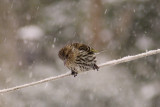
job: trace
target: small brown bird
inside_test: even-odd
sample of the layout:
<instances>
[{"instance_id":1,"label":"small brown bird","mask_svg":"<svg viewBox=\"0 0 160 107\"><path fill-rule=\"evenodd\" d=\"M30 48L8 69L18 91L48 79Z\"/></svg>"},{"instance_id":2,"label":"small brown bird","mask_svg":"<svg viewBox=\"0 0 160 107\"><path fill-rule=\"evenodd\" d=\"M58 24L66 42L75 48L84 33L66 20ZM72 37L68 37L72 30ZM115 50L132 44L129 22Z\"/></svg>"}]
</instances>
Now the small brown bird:
<instances>
[{"instance_id":1,"label":"small brown bird","mask_svg":"<svg viewBox=\"0 0 160 107\"><path fill-rule=\"evenodd\" d=\"M80 72L88 71L89 70L93 70L91 69L95 70L96 68L97 72L99 68L96 64L96 51L92 48L84 44L78 43L74 43L67 45L60 50L58 56L59 54L60 60L61 58L64 62L64 65L68 67L71 71L71 74L75 76L74 77Z\"/></svg>"}]
</instances>

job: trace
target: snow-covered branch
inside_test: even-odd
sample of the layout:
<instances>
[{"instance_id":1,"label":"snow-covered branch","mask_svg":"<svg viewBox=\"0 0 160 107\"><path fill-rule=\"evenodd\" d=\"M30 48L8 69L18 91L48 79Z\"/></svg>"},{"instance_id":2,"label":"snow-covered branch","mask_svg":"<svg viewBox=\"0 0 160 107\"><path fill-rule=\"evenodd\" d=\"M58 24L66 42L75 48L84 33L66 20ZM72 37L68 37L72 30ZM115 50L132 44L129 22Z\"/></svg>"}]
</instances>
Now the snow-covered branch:
<instances>
[{"instance_id":1,"label":"snow-covered branch","mask_svg":"<svg viewBox=\"0 0 160 107\"><path fill-rule=\"evenodd\" d=\"M156 49L158 50L152 50L139 54L131 56L127 56L120 59L109 61L106 62L99 65L97 66L101 67L115 65L122 63L127 62L141 58L148 56L149 56L160 53L160 49ZM40 84L54 80L57 80L61 78L66 77L71 75L71 72L67 72L67 73L56 76L51 77L47 78L34 82L33 82L26 84L17 86L10 88L0 90L0 93L4 93L9 92L20 89L35 85Z\"/></svg>"}]
</instances>

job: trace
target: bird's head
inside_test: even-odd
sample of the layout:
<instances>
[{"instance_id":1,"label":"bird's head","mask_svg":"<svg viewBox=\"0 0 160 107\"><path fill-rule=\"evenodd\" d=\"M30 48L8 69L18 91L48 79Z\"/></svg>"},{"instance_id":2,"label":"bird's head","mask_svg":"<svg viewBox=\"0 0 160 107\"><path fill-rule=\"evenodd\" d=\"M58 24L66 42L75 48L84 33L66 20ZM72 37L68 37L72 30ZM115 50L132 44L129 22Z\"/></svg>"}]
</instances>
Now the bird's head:
<instances>
[{"instance_id":1,"label":"bird's head","mask_svg":"<svg viewBox=\"0 0 160 107\"><path fill-rule=\"evenodd\" d=\"M66 65L67 62L69 62L73 61L74 57L74 52L72 51L75 51L71 48L67 46L63 48L59 51L58 55L61 60L63 60L65 65Z\"/></svg>"}]
</instances>

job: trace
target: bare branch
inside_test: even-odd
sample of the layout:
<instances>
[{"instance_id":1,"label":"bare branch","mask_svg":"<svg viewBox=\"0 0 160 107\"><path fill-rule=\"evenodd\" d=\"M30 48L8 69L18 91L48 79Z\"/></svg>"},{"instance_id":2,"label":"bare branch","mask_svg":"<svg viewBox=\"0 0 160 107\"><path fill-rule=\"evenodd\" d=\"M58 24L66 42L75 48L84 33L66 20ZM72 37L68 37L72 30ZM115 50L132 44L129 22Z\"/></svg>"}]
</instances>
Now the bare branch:
<instances>
[{"instance_id":1,"label":"bare branch","mask_svg":"<svg viewBox=\"0 0 160 107\"><path fill-rule=\"evenodd\" d=\"M153 50L143 53L131 56L127 56L120 59L110 61L103 63L97 66L101 67L115 65L122 63L127 62L138 59L148 56L149 56L160 53L160 49L156 49L158 50ZM47 78L34 82L22 85L17 86L10 88L0 90L0 93L4 93L9 92L20 89L28 87L35 85L40 84L54 80L57 80L61 78L66 77L71 75L71 72L67 72L67 73L52 77Z\"/></svg>"},{"instance_id":2,"label":"bare branch","mask_svg":"<svg viewBox=\"0 0 160 107\"><path fill-rule=\"evenodd\" d=\"M39 84L47 82L52 80L56 80L61 78L66 77L72 74L70 73L72 72L67 72L67 73L56 76L47 78L34 82L33 82L26 84L18 86L16 86L14 87L1 90L0 89L0 93L4 93L16 90L28 87Z\"/></svg>"},{"instance_id":3,"label":"bare branch","mask_svg":"<svg viewBox=\"0 0 160 107\"><path fill-rule=\"evenodd\" d=\"M105 63L100 64L99 67L107 66L112 65L116 65L122 63L127 62L138 59L149 56L160 53L160 49L156 49L158 50L153 50L147 51L143 53L131 56L127 56L120 59L109 61Z\"/></svg>"}]
</instances>

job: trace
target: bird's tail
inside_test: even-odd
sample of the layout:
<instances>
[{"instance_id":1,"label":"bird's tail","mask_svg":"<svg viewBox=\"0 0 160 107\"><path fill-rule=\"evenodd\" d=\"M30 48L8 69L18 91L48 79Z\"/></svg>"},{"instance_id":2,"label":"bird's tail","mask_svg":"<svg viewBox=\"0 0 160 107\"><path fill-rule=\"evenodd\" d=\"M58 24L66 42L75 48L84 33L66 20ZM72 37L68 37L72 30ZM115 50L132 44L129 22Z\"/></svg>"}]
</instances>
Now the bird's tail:
<instances>
[{"instance_id":1,"label":"bird's tail","mask_svg":"<svg viewBox=\"0 0 160 107\"><path fill-rule=\"evenodd\" d=\"M95 55L98 55L102 53L107 51L108 50L104 50L102 51L96 52Z\"/></svg>"}]
</instances>

